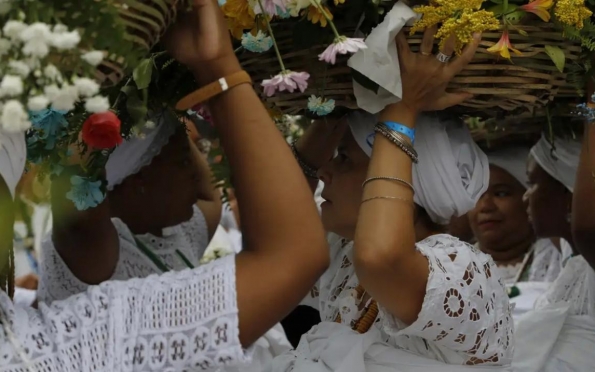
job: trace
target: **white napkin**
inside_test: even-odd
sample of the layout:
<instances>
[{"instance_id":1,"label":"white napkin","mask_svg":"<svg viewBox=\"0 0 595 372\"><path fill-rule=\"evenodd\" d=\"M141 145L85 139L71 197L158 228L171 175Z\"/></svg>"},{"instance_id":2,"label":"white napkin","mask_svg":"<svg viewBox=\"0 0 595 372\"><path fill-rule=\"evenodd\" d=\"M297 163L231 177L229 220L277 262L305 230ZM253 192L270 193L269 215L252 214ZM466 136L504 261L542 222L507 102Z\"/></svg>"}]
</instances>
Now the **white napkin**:
<instances>
[{"instance_id":1,"label":"white napkin","mask_svg":"<svg viewBox=\"0 0 595 372\"><path fill-rule=\"evenodd\" d=\"M368 49L361 49L349 59L348 65L380 86L377 94L365 88L355 81L353 81L355 97L360 108L374 114L378 113L388 105L399 101L402 96L402 88L399 63L395 38L404 26L418 18L418 14L399 0L381 23L372 31L365 41Z\"/></svg>"}]
</instances>

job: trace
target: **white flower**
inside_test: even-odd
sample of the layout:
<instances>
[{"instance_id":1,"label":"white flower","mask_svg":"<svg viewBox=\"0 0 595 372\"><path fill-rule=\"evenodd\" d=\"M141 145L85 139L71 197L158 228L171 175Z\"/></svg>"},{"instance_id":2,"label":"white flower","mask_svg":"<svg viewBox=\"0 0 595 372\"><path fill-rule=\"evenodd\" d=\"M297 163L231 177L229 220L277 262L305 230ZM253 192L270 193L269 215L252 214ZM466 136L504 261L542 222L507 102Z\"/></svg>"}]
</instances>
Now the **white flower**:
<instances>
[{"instance_id":1,"label":"white flower","mask_svg":"<svg viewBox=\"0 0 595 372\"><path fill-rule=\"evenodd\" d=\"M302 9L308 8L312 4L310 0L290 0L287 5L287 9L289 10L291 16L293 17L297 17Z\"/></svg>"},{"instance_id":2,"label":"white flower","mask_svg":"<svg viewBox=\"0 0 595 372\"><path fill-rule=\"evenodd\" d=\"M6 132L15 133L21 132L25 131L31 127L31 122L29 121L29 117L22 104L17 100L10 100L4 103L2 110L2 114L0 120L2 127Z\"/></svg>"},{"instance_id":3,"label":"white flower","mask_svg":"<svg viewBox=\"0 0 595 372\"><path fill-rule=\"evenodd\" d=\"M87 97L91 97L95 95L99 92L99 86L94 80L87 78L78 78L74 80L74 86L77 88L79 96Z\"/></svg>"},{"instance_id":4,"label":"white flower","mask_svg":"<svg viewBox=\"0 0 595 372\"><path fill-rule=\"evenodd\" d=\"M60 24L56 24L53 29L53 33L58 34L66 33L68 31L68 27L66 25Z\"/></svg>"},{"instance_id":5,"label":"white flower","mask_svg":"<svg viewBox=\"0 0 595 372\"><path fill-rule=\"evenodd\" d=\"M154 121L149 120L145 123L145 127L148 129L152 129L155 128L156 125Z\"/></svg>"},{"instance_id":6,"label":"white flower","mask_svg":"<svg viewBox=\"0 0 595 372\"><path fill-rule=\"evenodd\" d=\"M75 102L78 100L78 92L77 88L71 85L66 84L59 89L56 95L52 97L52 92L45 91L46 95L50 98L53 108L57 110L71 111L74 107Z\"/></svg>"},{"instance_id":7,"label":"white flower","mask_svg":"<svg viewBox=\"0 0 595 372\"><path fill-rule=\"evenodd\" d=\"M57 67L51 64L48 64L44 69L44 75L48 78L52 80L56 80L61 77L61 74Z\"/></svg>"},{"instance_id":8,"label":"white flower","mask_svg":"<svg viewBox=\"0 0 595 372\"><path fill-rule=\"evenodd\" d=\"M23 82L21 76L9 75L5 75L0 84L0 95L7 96L14 96L22 94L23 90Z\"/></svg>"},{"instance_id":9,"label":"white flower","mask_svg":"<svg viewBox=\"0 0 595 372\"><path fill-rule=\"evenodd\" d=\"M22 31L24 31L27 27L28 26L24 23L19 21L10 20L4 25L3 30L4 35L10 39L18 39Z\"/></svg>"},{"instance_id":10,"label":"white flower","mask_svg":"<svg viewBox=\"0 0 595 372\"><path fill-rule=\"evenodd\" d=\"M92 51L82 54L81 58L88 63L93 66L95 66L99 65L102 61L104 56L102 51L98 51L94 50L96 51Z\"/></svg>"},{"instance_id":11,"label":"white flower","mask_svg":"<svg viewBox=\"0 0 595 372\"><path fill-rule=\"evenodd\" d=\"M79 34L76 30L71 32L66 32L54 34L52 39L51 44L58 49L63 50L67 50L72 49L77 46L81 39Z\"/></svg>"},{"instance_id":12,"label":"white flower","mask_svg":"<svg viewBox=\"0 0 595 372\"><path fill-rule=\"evenodd\" d=\"M32 111L39 111L45 109L46 109L50 102L48 98L43 95L38 95L36 96L30 97L28 101L27 108Z\"/></svg>"},{"instance_id":13,"label":"white flower","mask_svg":"<svg viewBox=\"0 0 595 372\"><path fill-rule=\"evenodd\" d=\"M19 37L25 44L22 51L26 55L42 58L46 56L49 52L49 44L52 38L52 34L48 24L37 22L31 25L30 25L20 33Z\"/></svg>"},{"instance_id":14,"label":"white flower","mask_svg":"<svg viewBox=\"0 0 595 372\"><path fill-rule=\"evenodd\" d=\"M0 0L0 15L3 15L8 13L11 9L11 4L10 4L12 0Z\"/></svg>"},{"instance_id":15,"label":"white flower","mask_svg":"<svg viewBox=\"0 0 595 372\"><path fill-rule=\"evenodd\" d=\"M9 40L2 38L0 38L0 56L2 56L8 53L8 50L9 52L11 48L11 44Z\"/></svg>"},{"instance_id":16,"label":"white flower","mask_svg":"<svg viewBox=\"0 0 595 372\"><path fill-rule=\"evenodd\" d=\"M101 96L96 96L86 100L85 107L85 108L88 112L95 113L100 113L105 112L109 110L110 106L108 98Z\"/></svg>"},{"instance_id":17,"label":"white flower","mask_svg":"<svg viewBox=\"0 0 595 372\"><path fill-rule=\"evenodd\" d=\"M60 89L57 85L53 84L49 85L44 87L44 94L48 97L50 101L54 101L54 100L60 93Z\"/></svg>"},{"instance_id":18,"label":"white flower","mask_svg":"<svg viewBox=\"0 0 595 372\"><path fill-rule=\"evenodd\" d=\"M19 75L23 77L27 77L30 74L31 70L29 66L25 63L21 61L15 60L11 60L9 63L9 67L11 71L12 72Z\"/></svg>"}]
</instances>

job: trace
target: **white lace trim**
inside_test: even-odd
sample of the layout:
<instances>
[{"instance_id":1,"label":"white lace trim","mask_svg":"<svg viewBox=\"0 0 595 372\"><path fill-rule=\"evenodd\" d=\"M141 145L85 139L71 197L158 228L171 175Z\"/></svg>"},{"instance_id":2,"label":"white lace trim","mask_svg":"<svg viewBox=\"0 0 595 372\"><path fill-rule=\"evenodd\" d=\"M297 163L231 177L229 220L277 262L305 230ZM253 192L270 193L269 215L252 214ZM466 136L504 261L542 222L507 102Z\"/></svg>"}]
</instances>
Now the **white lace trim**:
<instances>
[{"instance_id":1,"label":"white lace trim","mask_svg":"<svg viewBox=\"0 0 595 372\"><path fill-rule=\"evenodd\" d=\"M188 267L175 251L179 250L196 268L208 244L208 231L204 216L198 207L194 206L194 215L189 221L170 229L170 235L161 238L148 234L136 236L140 241L148 247L172 270L182 270ZM84 291L89 286L77 278L66 265L54 247L50 233L43 243L42 248L42 258L40 268L40 281L38 295L40 301L50 302L65 299L70 296ZM138 249L133 235L122 221L118 219L111 219L119 234L120 250L119 261L110 280L126 280L130 278L143 278L161 272L150 259Z\"/></svg>"},{"instance_id":2,"label":"white lace trim","mask_svg":"<svg viewBox=\"0 0 595 372\"><path fill-rule=\"evenodd\" d=\"M9 321L8 325L15 334L38 372L77 371L87 372L154 371L210 370L222 366L236 365L248 361L239 341L238 315L235 282L235 257L227 257L199 268L122 282L107 282L99 286L91 286L84 293L48 305L41 303L38 311L28 307L15 306L4 293L0 293L0 304ZM0 334L0 370L7 372L23 372L28 370L3 330Z\"/></svg>"}]
</instances>

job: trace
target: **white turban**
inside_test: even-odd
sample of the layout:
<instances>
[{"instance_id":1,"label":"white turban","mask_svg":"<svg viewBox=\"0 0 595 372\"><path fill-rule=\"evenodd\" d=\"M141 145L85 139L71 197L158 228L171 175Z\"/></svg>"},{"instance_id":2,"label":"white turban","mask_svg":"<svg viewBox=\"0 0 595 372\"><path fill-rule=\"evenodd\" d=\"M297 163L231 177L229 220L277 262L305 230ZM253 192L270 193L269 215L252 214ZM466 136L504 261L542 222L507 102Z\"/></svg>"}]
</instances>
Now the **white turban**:
<instances>
[{"instance_id":1,"label":"white turban","mask_svg":"<svg viewBox=\"0 0 595 372\"><path fill-rule=\"evenodd\" d=\"M112 152L106 165L106 177L108 184L106 189L111 190L121 183L128 177L139 172L144 167L150 164L154 157L158 155L163 147L167 144L170 138L175 132L178 121L176 117L166 110L152 119L156 121L155 128L144 128L143 132L138 136L133 137L125 141Z\"/></svg>"},{"instance_id":2,"label":"white turban","mask_svg":"<svg viewBox=\"0 0 595 372\"><path fill-rule=\"evenodd\" d=\"M494 165L506 171L521 183L525 188L529 188L529 184L526 169L526 163L530 149L524 146L511 146L487 153L490 164Z\"/></svg>"},{"instance_id":3,"label":"white turban","mask_svg":"<svg viewBox=\"0 0 595 372\"><path fill-rule=\"evenodd\" d=\"M434 115L419 116L416 126L416 134L414 147L419 154L419 164L414 164L412 176L415 191L414 202L425 209L434 222L444 225L448 224L452 217L463 215L474 208L481 195L487 190L489 182L489 163L487 157L474 142L467 128L462 124L454 121L442 122ZM377 121L375 116L361 111L350 113L348 120L352 133L360 147L367 155L371 157L373 141L374 127Z\"/></svg>"},{"instance_id":4,"label":"white turban","mask_svg":"<svg viewBox=\"0 0 595 372\"><path fill-rule=\"evenodd\" d=\"M27 150L24 133L6 133L0 131L0 175L4 180L13 198L14 198L16 186L21 178L24 170Z\"/></svg>"},{"instance_id":5,"label":"white turban","mask_svg":"<svg viewBox=\"0 0 595 372\"><path fill-rule=\"evenodd\" d=\"M552 177L563 184L569 191L573 192L577 173L581 147L581 142L569 139L555 138L552 146L543 134L541 138L531 150L531 154L537 163Z\"/></svg>"}]
</instances>

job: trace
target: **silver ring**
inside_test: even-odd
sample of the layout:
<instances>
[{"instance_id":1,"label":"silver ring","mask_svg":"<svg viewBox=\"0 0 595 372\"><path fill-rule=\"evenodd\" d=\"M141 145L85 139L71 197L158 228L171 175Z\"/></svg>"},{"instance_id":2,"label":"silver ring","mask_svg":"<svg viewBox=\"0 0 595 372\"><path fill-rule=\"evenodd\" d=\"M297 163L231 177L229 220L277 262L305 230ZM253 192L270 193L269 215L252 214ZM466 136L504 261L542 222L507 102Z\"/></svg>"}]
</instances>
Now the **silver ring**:
<instances>
[{"instance_id":1,"label":"silver ring","mask_svg":"<svg viewBox=\"0 0 595 372\"><path fill-rule=\"evenodd\" d=\"M447 63L451 58L452 57L441 52L440 52L436 55L436 58L439 62L443 63Z\"/></svg>"}]
</instances>

